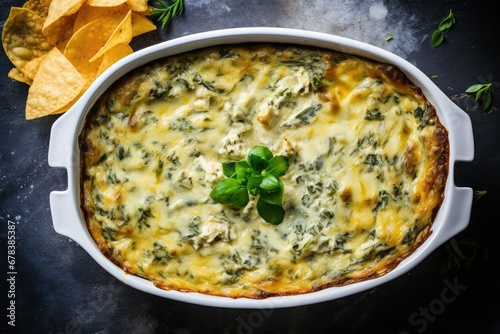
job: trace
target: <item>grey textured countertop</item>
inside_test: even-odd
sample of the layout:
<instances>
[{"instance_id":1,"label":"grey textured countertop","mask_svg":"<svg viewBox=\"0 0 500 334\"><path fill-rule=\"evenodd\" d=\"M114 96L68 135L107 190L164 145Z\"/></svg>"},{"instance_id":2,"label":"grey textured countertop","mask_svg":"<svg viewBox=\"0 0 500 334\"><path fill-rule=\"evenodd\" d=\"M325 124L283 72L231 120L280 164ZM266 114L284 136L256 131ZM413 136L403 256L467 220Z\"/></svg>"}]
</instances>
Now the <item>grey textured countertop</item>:
<instances>
[{"instance_id":1,"label":"grey textured countertop","mask_svg":"<svg viewBox=\"0 0 500 334\"><path fill-rule=\"evenodd\" d=\"M456 164L455 171L456 185L487 191L486 195L474 202L469 227L455 239L460 241L467 258L478 252L470 267L456 267L444 273L440 272L441 265L450 258L445 244L407 274L374 289L341 299L308 306L270 310L221 309L187 304L149 295L125 285L106 272L75 242L56 233L52 224L49 203L50 191L66 189L66 174L64 170L50 168L46 162L51 125L60 116L51 116L29 121L23 117L28 86L6 78L12 65L3 52L0 56L0 249L2 310L0 332L39 333L312 333L500 333L500 317L498 277L500 229L496 212L499 196L500 99L498 94L500 71L500 37L496 13L483 1L422 1L414 2L370 0L300 0L296 1L280 0L185 0L185 12L165 27L138 37L130 44L136 50L166 40L199 32L225 28L264 26L297 28L328 33L359 40L385 49L408 60L434 80L441 90L472 117L475 138L475 158L473 162ZM492 83L494 108L485 113L471 96L463 92L473 83ZM16 244L15 298L8 297L12 281L7 264L8 225L15 226ZM458 20L439 48L431 47L430 36L451 9ZM4 23L12 6L21 6L23 1L2 0L0 4L0 26ZM8 324L9 302L15 300L15 327ZM468 248L465 242L472 239L483 247ZM486 248L489 256L487 260L482 259Z\"/></svg>"}]
</instances>

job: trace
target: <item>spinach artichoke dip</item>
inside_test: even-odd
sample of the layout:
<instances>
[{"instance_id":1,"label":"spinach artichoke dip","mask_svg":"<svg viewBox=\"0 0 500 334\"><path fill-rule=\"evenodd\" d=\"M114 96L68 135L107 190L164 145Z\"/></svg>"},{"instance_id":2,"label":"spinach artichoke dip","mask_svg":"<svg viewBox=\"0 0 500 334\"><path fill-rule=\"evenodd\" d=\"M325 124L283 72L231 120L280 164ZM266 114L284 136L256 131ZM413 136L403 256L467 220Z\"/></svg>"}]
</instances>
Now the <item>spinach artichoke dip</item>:
<instances>
[{"instance_id":1,"label":"spinach artichoke dip","mask_svg":"<svg viewBox=\"0 0 500 334\"><path fill-rule=\"evenodd\" d=\"M157 60L127 74L101 96L87 116L79 140L81 159L81 207L89 230L99 249L126 272L152 281L158 288L231 297L265 298L270 296L300 294L377 277L387 273L412 252L429 236L433 220L443 200L448 170L449 143L447 131L438 119L435 109L417 86L396 67L344 53L303 46L259 43L205 48ZM257 145L268 148L274 155L286 157L289 167L280 179L283 185L282 207L285 213L282 222L270 225L257 212L257 197L250 194L248 203L242 208L216 202L209 196L216 184L226 178L222 163L245 160L250 149Z\"/></svg>"}]
</instances>

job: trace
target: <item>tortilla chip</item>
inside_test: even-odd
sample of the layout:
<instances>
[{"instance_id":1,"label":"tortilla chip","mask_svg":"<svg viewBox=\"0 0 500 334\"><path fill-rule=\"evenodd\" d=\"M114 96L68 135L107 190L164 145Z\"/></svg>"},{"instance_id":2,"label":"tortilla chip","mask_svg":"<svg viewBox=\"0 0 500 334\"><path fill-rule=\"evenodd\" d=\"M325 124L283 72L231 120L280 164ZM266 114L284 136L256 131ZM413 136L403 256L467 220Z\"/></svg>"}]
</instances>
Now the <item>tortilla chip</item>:
<instances>
[{"instance_id":1,"label":"tortilla chip","mask_svg":"<svg viewBox=\"0 0 500 334\"><path fill-rule=\"evenodd\" d=\"M67 16L76 13L86 0L52 0L49 7L48 15L45 22L43 26L43 31L44 31L58 20L65 16Z\"/></svg>"},{"instance_id":2,"label":"tortilla chip","mask_svg":"<svg viewBox=\"0 0 500 334\"><path fill-rule=\"evenodd\" d=\"M132 53L133 53L133 49L127 44L118 44L106 52L103 56L103 58L98 71L97 75L101 74L108 68L119 60Z\"/></svg>"},{"instance_id":3,"label":"tortilla chip","mask_svg":"<svg viewBox=\"0 0 500 334\"><path fill-rule=\"evenodd\" d=\"M58 109L53 111L50 115L54 115L63 113L69 110L78 100L81 96L83 94L84 90L82 90L82 92L78 95L70 102L64 106Z\"/></svg>"},{"instance_id":4,"label":"tortilla chip","mask_svg":"<svg viewBox=\"0 0 500 334\"><path fill-rule=\"evenodd\" d=\"M28 79L33 80L40 67L40 66L44 60L46 58L47 54L45 54L42 56L32 60L26 64L22 72Z\"/></svg>"},{"instance_id":5,"label":"tortilla chip","mask_svg":"<svg viewBox=\"0 0 500 334\"><path fill-rule=\"evenodd\" d=\"M131 9L132 10L136 12L145 12L149 10L148 3L147 5L147 0L127 0L126 2L127 4Z\"/></svg>"},{"instance_id":6,"label":"tortilla chip","mask_svg":"<svg viewBox=\"0 0 500 334\"><path fill-rule=\"evenodd\" d=\"M43 32L47 39L52 45L56 47L62 52L64 49L67 43L72 36L73 29L74 23L76 19L76 13L71 15L62 17L44 30Z\"/></svg>"},{"instance_id":7,"label":"tortilla chip","mask_svg":"<svg viewBox=\"0 0 500 334\"><path fill-rule=\"evenodd\" d=\"M72 37L67 44L65 49L64 54L77 69L85 79L89 85L96 78L100 64L100 61L89 62L90 59L96 55L102 47L104 47L116 28L120 24L124 17L116 17L102 17L90 22L78 30Z\"/></svg>"},{"instance_id":8,"label":"tortilla chip","mask_svg":"<svg viewBox=\"0 0 500 334\"><path fill-rule=\"evenodd\" d=\"M129 11L125 17L115 29L104 46L88 61L92 62L99 58L110 49L119 44L127 44L131 42L132 36L132 28L131 11Z\"/></svg>"},{"instance_id":9,"label":"tortilla chip","mask_svg":"<svg viewBox=\"0 0 500 334\"><path fill-rule=\"evenodd\" d=\"M52 114L56 111L65 108L76 98L81 94L86 84L85 80L71 63L57 48L53 48L47 55L40 66L38 71L28 92L28 97L26 107L26 119L32 119Z\"/></svg>"},{"instance_id":10,"label":"tortilla chip","mask_svg":"<svg viewBox=\"0 0 500 334\"><path fill-rule=\"evenodd\" d=\"M117 61L133 52L129 44L133 37L158 29L157 27L147 16L152 10L147 0L26 0L22 7L12 7L8 18L3 25L2 44L7 56L15 67L8 74L9 78L31 85L29 90L26 108L26 118L31 119L68 110L99 75Z\"/></svg>"},{"instance_id":11,"label":"tortilla chip","mask_svg":"<svg viewBox=\"0 0 500 334\"><path fill-rule=\"evenodd\" d=\"M8 77L14 80L30 85L32 84L32 80L31 80L24 75L20 70L14 67L14 68L11 69L8 74Z\"/></svg>"},{"instance_id":12,"label":"tortilla chip","mask_svg":"<svg viewBox=\"0 0 500 334\"><path fill-rule=\"evenodd\" d=\"M2 34L2 42L6 55L15 66L22 71L26 63L43 55L51 50L52 46L42 33L43 19L31 10L26 8L12 7L9 16L4 26Z\"/></svg>"},{"instance_id":13,"label":"tortilla chip","mask_svg":"<svg viewBox=\"0 0 500 334\"><path fill-rule=\"evenodd\" d=\"M150 20L144 16L144 15L133 12L132 15L132 33L133 37L143 34L147 32L153 31L157 29L157 26Z\"/></svg>"},{"instance_id":14,"label":"tortilla chip","mask_svg":"<svg viewBox=\"0 0 500 334\"><path fill-rule=\"evenodd\" d=\"M112 7L121 5L125 3L127 1L125 0L87 0L87 4L90 6L99 7Z\"/></svg>"},{"instance_id":15,"label":"tortilla chip","mask_svg":"<svg viewBox=\"0 0 500 334\"><path fill-rule=\"evenodd\" d=\"M29 0L21 7L29 9L36 13L36 14L42 18L46 18L48 14L48 10L51 0Z\"/></svg>"},{"instance_id":16,"label":"tortilla chip","mask_svg":"<svg viewBox=\"0 0 500 334\"><path fill-rule=\"evenodd\" d=\"M75 34L81 27L82 27L92 21L102 17L111 17L115 16L120 17L125 17L130 9L127 5L124 4L119 6L111 7L93 7L85 3L80 9L77 14L76 20L74 24L73 30Z\"/></svg>"}]
</instances>

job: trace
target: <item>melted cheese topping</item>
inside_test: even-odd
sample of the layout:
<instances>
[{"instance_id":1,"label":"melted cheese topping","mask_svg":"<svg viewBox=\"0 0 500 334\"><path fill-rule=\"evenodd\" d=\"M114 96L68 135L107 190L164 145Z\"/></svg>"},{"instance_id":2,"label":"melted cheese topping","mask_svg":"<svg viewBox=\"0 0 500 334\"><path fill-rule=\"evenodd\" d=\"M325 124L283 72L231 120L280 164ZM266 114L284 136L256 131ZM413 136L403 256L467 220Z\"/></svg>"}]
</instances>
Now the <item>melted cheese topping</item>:
<instances>
[{"instance_id":1,"label":"melted cheese topping","mask_svg":"<svg viewBox=\"0 0 500 334\"><path fill-rule=\"evenodd\" d=\"M267 296L303 293L382 275L411 253L427 237L434 216L441 203L448 169L448 138L432 107L420 91L395 67L336 52L295 46L258 44L205 49L175 56L147 65L124 78L102 97L88 116L80 141L82 156L82 207L91 233L102 251L128 272L151 280L161 288L226 296L259 298ZM285 219L279 226L269 225L257 214L255 197L241 210L216 203L209 197L210 190L223 178L221 162L244 159L253 145L266 145L274 154L288 156L290 166L283 178Z\"/></svg>"}]
</instances>

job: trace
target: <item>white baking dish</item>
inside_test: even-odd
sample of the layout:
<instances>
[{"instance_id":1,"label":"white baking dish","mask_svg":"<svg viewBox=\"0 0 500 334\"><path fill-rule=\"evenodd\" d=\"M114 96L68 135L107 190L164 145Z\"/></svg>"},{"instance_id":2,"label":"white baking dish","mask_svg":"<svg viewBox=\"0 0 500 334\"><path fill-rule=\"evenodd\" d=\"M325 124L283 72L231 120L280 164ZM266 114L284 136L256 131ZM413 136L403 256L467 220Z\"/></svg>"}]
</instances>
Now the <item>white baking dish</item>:
<instances>
[{"instance_id":1,"label":"white baking dish","mask_svg":"<svg viewBox=\"0 0 500 334\"><path fill-rule=\"evenodd\" d=\"M409 62L391 53L368 44L328 34L298 30L278 28L239 28L200 33L164 42L138 51L114 64L94 82L74 106L53 124L48 155L49 165L53 167L65 168L68 173L68 188L63 191L53 191L50 196L50 203L53 222L56 232L72 239L84 248L101 266L118 279L131 286L145 292L179 301L209 306L233 308L282 308L317 303L343 297L369 289L391 280L405 273L422 261L438 247L467 227L469 221L473 195L472 189L456 187L454 183L454 162L459 161L472 161L474 154L474 147L471 121L467 114L455 105L428 77ZM344 286L328 288L317 292L256 300L243 298L236 299L175 291L168 291L157 288L149 281L133 275L127 274L109 260L99 251L87 229L80 207L80 157L78 145L78 136L81 130L87 113L102 93L106 91L111 84L126 73L150 61L167 56L191 50L214 45L246 42L270 42L300 44L325 48L353 54L395 65L405 72L409 79L422 89L427 98L435 107L440 120L449 132L450 148L449 173L445 191L445 198L432 227L432 234L414 253L402 262L392 271L381 277Z\"/></svg>"}]
</instances>

